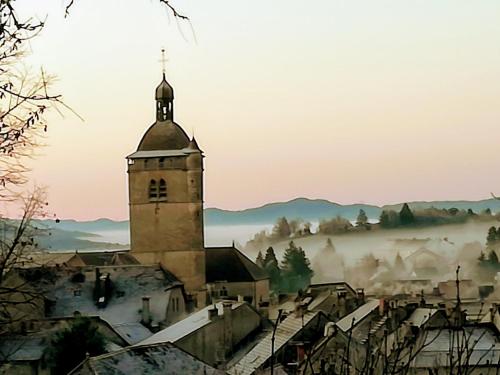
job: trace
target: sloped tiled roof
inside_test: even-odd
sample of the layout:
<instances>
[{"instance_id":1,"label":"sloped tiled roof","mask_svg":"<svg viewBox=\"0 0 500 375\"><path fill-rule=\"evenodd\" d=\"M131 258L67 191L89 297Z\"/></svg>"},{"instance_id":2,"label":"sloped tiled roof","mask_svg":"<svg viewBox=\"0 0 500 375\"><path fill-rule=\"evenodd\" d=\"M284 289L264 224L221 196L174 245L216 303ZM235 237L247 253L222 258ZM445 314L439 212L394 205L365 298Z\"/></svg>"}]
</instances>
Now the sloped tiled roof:
<instances>
[{"instance_id":1,"label":"sloped tiled roof","mask_svg":"<svg viewBox=\"0 0 500 375\"><path fill-rule=\"evenodd\" d=\"M236 282L243 282L263 280L269 278L266 272L238 250L233 247L215 247L211 248L206 248L206 279L207 283L219 281Z\"/></svg>"},{"instance_id":2,"label":"sloped tiled roof","mask_svg":"<svg viewBox=\"0 0 500 375\"><path fill-rule=\"evenodd\" d=\"M249 375L253 374L270 359L271 355L272 337L272 332L269 332L266 336L255 345L251 350L228 369L228 373L232 375ZM276 353L298 334L304 328L317 317L322 313L306 311L302 317L293 314L289 316L280 323L276 329L274 351Z\"/></svg>"},{"instance_id":3,"label":"sloped tiled roof","mask_svg":"<svg viewBox=\"0 0 500 375\"><path fill-rule=\"evenodd\" d=\"M173 375L181 374L208 375L223 374L223 372L212 367L170 343L159 344L129 347L110 353L88 359L69 374L74 375L115 375L138 374L156 374Z\"/></svg>"},{"instance_id":4,"label":"sloped tiled roof","mask_svg":"<svg viewBox=\"0 0 500 375\"><path fill-rule=\"evenodd\" d=\"M101 276L109 274L114 290L113 295L105 307L97 307L94 300L95 272L95 267L89 267L82 270L69 268L52 269L49 276L44 276L37 279L29 278L30 282L36 286L54 304L49 313L50 317L72 316L76 310L85 315L98 315L105 319L112 324L132 323L141 321L142 297L149 296L151 313L154 322L163 321L168 307L170 288L182 287L182 283L177 280L172 274L163 270L158 266L146 266L136 265L120 266L116 265L99 267Z\"/></svg>"},{"instance_id":5,"label":"sloped tiled roof","mask_svg":"<svg viewBox=\"0 0 500 375\"><path fill-rule=\"evenodd\" d=\"M160 331L143 341L139 342L139 345L154 344L165 342L175 342L202 328L212 322L209 316L209 310L213 309L213 307L217 308L219 317L224 314L223 307L223 303L220 302L214 305L210 305L192 314L186 318ZM240 302L236 302L232 304L232 310L235 310L247 304Z\"/></svg>"},{"instance_id":6,"label":"sloped tiled roof","mask_svg":"<svg viewBox=\"0 0 500 375\"><path fill-rule=\"evenodd\" d=\"M496 367L500 360L500 343L496 336L496 333L488 326L476 325L478 326L466 327L458 331L454 331L447 329L442 329L430 330L426 332L425 341L420 350L410 365L410 367L417 368L432 368L445 367L449 366L449 356L452 351L456 357L459 351L464 352L463 357L469 357L463 359L470 366L487 366Z\"/></svg>"},{"instance_id":7,"label":"sloped tiled roof","mask_svg":"<svg viewBox=\"0 0 500 375\"><path fill-rule=\"evenodd\" d=\"M334 324L338 327L344 332L348 332L352 328L360 323L364 319L372 312L378 309L380 301L378 299L372 300L362 305L352 312Z\"/></svg>"},{"instance_id":8,"label":"sloped tiled roof","mask_svg":"<svg viewBox=\"0 0 500 375\"><path fill-rule=\"evenodd\" d=\"M115 252L97 251L92 252L78 252L74 254L75 259L79 258L84 265L89 266L98 266L121 265L128 265L141 264L132 255L126 252Z\"/></svg>"}]
</instances>

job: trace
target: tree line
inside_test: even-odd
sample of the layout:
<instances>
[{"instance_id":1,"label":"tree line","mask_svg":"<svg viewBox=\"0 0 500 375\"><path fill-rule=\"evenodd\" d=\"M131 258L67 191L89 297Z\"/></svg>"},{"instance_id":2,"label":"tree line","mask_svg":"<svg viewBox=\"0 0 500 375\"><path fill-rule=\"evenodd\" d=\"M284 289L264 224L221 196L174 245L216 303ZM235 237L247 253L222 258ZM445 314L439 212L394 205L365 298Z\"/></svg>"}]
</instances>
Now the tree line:
<instances>
[{"instance_id":1,"label":"tree line","mask_svg":"<svg viewBox=\"0 0 500 375\"><path fill-rule=\"evenodd\" d=\"M261 249L281 241L305 237L317 234L330 235L336 235L354 232L363 232L375 229L390 229L416 226L420 227L437 225L465 223L470 220L479 220L488 221L500 219L500 215L494 215L489 208L479 213L475 213L472 209L462 210L457 208L439 209L434 207L416 210L412 210L406 202L399 211L388 209L381 211L378 223L370 223L365 210L360 209L355 222L351 222L350 220L339 215L333 218L320 220L316 231L312 231L312 226L310 222L299 219L290 220L285 217L278 218L269 234L265 229L256 233L247 245L256 250Z\"/></svg>"}]
</instances>

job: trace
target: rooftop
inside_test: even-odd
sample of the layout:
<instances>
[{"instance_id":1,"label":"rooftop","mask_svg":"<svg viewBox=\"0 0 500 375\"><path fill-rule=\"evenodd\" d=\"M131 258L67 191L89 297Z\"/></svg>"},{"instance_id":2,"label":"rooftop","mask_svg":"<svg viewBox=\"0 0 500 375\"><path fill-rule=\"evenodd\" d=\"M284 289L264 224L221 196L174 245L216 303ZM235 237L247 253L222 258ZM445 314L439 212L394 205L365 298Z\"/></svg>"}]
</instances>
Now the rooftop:
<instances>
[{"instance_id":1,"label":"rooftop","mask_svg":"<svg viewBox=\"0 0 500 375\"><path fill-rule=\"evenodd\" d=\"M126 348L110 353L88 359L69 374L74 375L114 375L137 374L155 374L174 375L181 374L208 375L223 374L223 372L212 367L177 347L171 343L163 343L159 344L135 346Z\"/></svg>"},{"instance_id":2,"label":"rooftop","mask_svg":"<svg viewBox=\"0 0 500 375\"><path fill-rule=\"evenodd\" d=\"M146 345L167 342L175 342L188 335L209 324L211 321L209 317L209 310L213 309L214 305L217 309L219 317L223 315L223 303L220 302L213 305L210 305L190 315L186 318L162 330L148 338L140 342L139 345ZM232 310L234 310L245 304L244 302L232 303Z\"/></svg>"},{"instance_id":3,"label":"rooftop","mask_svg":"<svg viewBox=\"0 0 500 375\"><path fill-rule=\"evenodd\" d=\"M269 360L271 356L272 332L269 332L266 336L261 339L253 348L229 368L228 373L234 375L248 375L252 374ZM275 353L285 346L291 340L304 328L317 317L322 313L306 311L302 316L297 316L293 314L284 319L277 327L275 337Z\"/></svg>"},{"instance_id":4,"label":"rooftop","mask_svg":"<svg viewBox=\"0 0 500 375\"><path fill-rule=\"evenodd\" d=\"M177 150L163 150L137 151L127 156L128 159L150 158L169 157L178 157L187 156L197 151L191 148L184 148Z\"/></svg>"},{"instance_id":5,"label":"rooftop","mask_svg":"<svg viewBox=\"0 0 500 375\"><path fill-rule=\"evenodd\" d=\"M150 307L153 323L163 320L168 306L170 290L175 287L182 287L182 283L171 274L163 270L158 266L148 266L136 265L120 266L116 265L99 267L100 273L105 276L109 273L113 288L113 294L105 307L98 307L94 300L94 290L96 275L96 267L78 268L63 267L57 269L53 268L40 270L34 269L24 270L23 276L33 285L40 289L46 298L54 303L49 312L49 316L56 317L72 316L77 311L85 315L98 315L113 325L125 323L138 323L141 319L142 297L150 296Z\"/></svg>"},{"instance_id":6,"label":"rooftop","mask_svg":"<svg viewBox=\"0 0 500 375\"><path fill-rule=\"evenodd\" d=\"M467 351L467 354L462 354L462 358L470 356L468 363L470 365L485 366L485 365L496 366L500 361L500 345L497 334L488 325L467 327L462 330L439 329L426 331L425 342L421 350L412 363L411 367L424 368L449 367L450 355L452 351L456 357L459 353L459 347L462 352Z\"/></svg>"},{"instance_id":7,"label":"rooftop","mask_svg":"<svg viewBox=\"0 0 500 375\"><path fill-rule=\"evenodd\" d=\"M407 320L407 322L414 326L419 327L423 325L439 311L437 309L429 308L417 308L410 316Z\"/></svg>"},{"instance_id":8,"label":"rooftop","mask_svg":"<svg viewBox=\"0 0 500 375\"><path fill-rule=\"evenodd\" d=\"M206 249L206 279L207 283L220 281L233 282L245 282L262 280L270 278L269 277L266 272L237 249L234 247L210 247Z\"/></svg>"},{"instance_id":9,"label":"rooftop","mask_svg":"<svg viewBox=\"0 0 500 375\"><path fill-rule=\"evenodd\" d=\"M369 301L341 319L335 323L337 327L344 332L348 332L349 330L357 325L371 313L377 309L378 309L380 302L378 299Z\"/></svg>"}]
</instances>

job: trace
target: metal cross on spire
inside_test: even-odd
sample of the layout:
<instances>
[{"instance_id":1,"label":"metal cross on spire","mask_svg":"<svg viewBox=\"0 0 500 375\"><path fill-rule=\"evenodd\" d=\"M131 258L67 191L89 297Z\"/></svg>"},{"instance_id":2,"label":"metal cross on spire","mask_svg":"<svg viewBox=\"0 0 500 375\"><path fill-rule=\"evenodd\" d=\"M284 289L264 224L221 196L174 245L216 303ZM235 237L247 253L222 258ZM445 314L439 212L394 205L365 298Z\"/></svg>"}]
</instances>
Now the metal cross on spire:
<instances>
[{"instance_id":1,"label":"metal cross on spire","mask_svg":"<svg viewBox=\"0 0 500 375\"><path fill-rule=\"evenodd\" d=\"M162 72L164 76L166 72L166 63L168 60L165 55L165 50L163 47L161 50L161 55L162 53L161 59L159 61L162 65Z\"/></svg>"}]
</instances>

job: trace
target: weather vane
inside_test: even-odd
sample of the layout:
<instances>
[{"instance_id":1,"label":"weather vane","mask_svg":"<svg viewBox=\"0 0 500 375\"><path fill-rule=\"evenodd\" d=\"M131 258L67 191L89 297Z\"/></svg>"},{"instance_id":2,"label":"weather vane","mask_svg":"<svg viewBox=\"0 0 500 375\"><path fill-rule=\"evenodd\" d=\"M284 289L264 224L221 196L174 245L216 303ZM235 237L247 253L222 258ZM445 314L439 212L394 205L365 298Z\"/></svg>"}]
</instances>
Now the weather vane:
<instances>
[{"instance_id":1,"label":"weather vane","mask_svg":"<svg viewBox=\"0 0 500 375\"><path fill-rule=\"evenodd\" d=\"M164 75L166 72L166 62L168 61L165 55L165 50L163 47L161 50L161 56L162 54L160 61L162 65L162 71Z\"/></svg>"}]
</instances>

